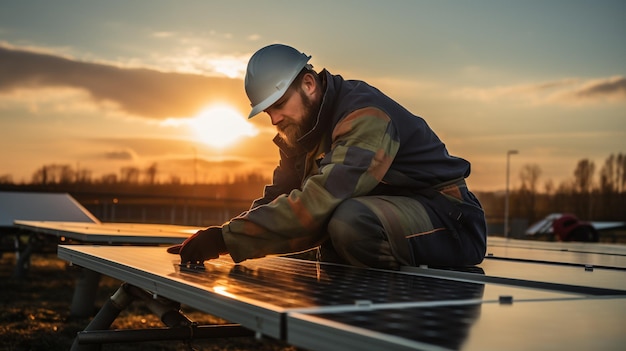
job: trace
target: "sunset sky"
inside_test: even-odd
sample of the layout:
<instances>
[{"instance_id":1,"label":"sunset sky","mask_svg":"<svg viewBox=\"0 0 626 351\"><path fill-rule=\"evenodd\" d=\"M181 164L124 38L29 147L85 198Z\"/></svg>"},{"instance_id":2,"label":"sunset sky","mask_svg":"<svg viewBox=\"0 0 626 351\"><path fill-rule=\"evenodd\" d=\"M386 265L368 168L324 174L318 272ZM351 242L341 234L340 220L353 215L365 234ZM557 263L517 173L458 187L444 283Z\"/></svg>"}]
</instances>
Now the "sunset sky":
<instances>
[{"instance_id":1,"label":"sunset sky","mask_svg":"<svg viewBox=\"0 0 626 351\"><path fill-rule=\"evenodd\" d=\"M511 157L511 184L515 187L522 165L537 164L542 170L540 184L551 178L556 184L571 179L578 160L591 159L599 171L608 155L626 152L626 1L533 0L527 1L366 1L199 1L183 0L89 1L0 1L0 176L9 176L16 182L30 182L33 173L44 165L63 164L92 171L94 180L128 166L144 169L155 163L162 182L175 175L188 182L220 180L221 175L255 171L270 176L279 155L271 141L275 131L264 113L247 122L249 107L242 85L247 61L256 50L271 43L287 43L311 56L315 70L328 69L331 73L367 81L428 121L453 154L470 160L473 172L468 181L475 190L497 190L505 188L506 150L520 150Z\"/></svg>"}]
</instances>

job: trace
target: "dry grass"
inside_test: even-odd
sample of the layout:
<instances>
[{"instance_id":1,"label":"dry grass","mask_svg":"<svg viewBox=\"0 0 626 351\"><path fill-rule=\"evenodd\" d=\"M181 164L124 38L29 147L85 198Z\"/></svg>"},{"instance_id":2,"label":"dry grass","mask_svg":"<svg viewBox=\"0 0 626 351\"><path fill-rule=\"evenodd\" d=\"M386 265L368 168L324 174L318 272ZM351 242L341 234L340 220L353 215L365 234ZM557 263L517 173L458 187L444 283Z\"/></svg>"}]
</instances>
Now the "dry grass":
<instances>
[{"instance_id":1,"label":"dry grass","mask_svg":"<svg viewBox=\"0 0 626 351\"><path fill-rule=\"evenodd\" d=\"M33 254L31 261L31 267L26 278L14 278L13 273L15 265L15 254L5 252L0 258L0 350L44 350L48 351L61 350L69 350L77 333L89 324L90 318L69 318L69 312L75 281L78 275L78 269L69 266L53 254ZM268 339L258 340L251 337L195 340L190 345L199 350L253 350L296 351L297 349L282 342ZM157 327L164 327L163 323L138 301L120 314L113 324L111 329L133 329ZM151 342L128 344L104 344L101 350L135 350L139 349L160 350L190 350L189 345L181 341L169 341L165 342ZM103 276L98 293L97 304L100 307L119 286L122 282ZM184 307L183 311L190 319L201 324L221 322L218 318Z\"/></svg>"}]
</instances>

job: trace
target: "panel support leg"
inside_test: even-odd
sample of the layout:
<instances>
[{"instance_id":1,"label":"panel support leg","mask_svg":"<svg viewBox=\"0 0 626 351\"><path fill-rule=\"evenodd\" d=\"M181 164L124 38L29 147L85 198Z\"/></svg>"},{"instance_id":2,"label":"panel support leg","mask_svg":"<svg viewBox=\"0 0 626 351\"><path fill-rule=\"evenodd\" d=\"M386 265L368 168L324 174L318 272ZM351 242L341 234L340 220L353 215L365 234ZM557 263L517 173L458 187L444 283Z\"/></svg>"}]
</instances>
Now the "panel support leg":
<instances>
[{"instance_id":1,"label":"panel support leg","mask_svg":"<svg viewBox=\"0 0 626 351\"><path fill-rule=\"evenodd\" d=\"M93 315L95 301L101 275L101 274L91 270L81 267L79 279L77 279L74 293L70 309L70 315L76 317L88 317Z\"/></svg>"}]
</instances>

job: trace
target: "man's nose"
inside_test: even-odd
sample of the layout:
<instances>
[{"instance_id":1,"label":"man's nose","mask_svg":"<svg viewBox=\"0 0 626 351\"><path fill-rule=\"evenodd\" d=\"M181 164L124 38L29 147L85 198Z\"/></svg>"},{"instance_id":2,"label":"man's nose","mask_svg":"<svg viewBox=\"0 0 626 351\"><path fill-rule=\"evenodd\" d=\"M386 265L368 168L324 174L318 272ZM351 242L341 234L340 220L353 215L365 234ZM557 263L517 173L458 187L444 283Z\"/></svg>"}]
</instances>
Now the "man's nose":
<instances>
[{"instance_id":1,"label":"man's nose","mask_svg":"<svg viewBox=\"0 0 626 351\"><path fill-rule=\"evenodd\" d=\"M281 114L276 112L277 111L266 111L267 113L270 117L272 124L272 125L276 125L282 121L283 119L282 115Z\"/></svg>"}]
</instances>

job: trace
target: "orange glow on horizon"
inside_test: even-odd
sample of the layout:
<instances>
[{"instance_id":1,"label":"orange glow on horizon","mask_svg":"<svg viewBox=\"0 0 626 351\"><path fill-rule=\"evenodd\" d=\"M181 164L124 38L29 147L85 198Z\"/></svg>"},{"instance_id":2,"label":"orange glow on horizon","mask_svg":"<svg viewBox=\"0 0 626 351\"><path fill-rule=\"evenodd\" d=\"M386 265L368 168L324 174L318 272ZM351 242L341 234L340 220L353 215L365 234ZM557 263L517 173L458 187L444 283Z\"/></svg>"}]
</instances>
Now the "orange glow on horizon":
<instances>
[{"instance_id":1,"label":"orange glow on horizon","mask_svg":"<svg viewBox=\"0 0 626 351\"><path fill-rule=\"evenodd\" d=\"M258 134L257 128L252 124L234 108L228 105L213 105L204 109L194 117L187 122L195 135L197 140L203 143L216 148L225 148L231 146L244 137L252 137Z\"/></svg>"}]
</instances>

